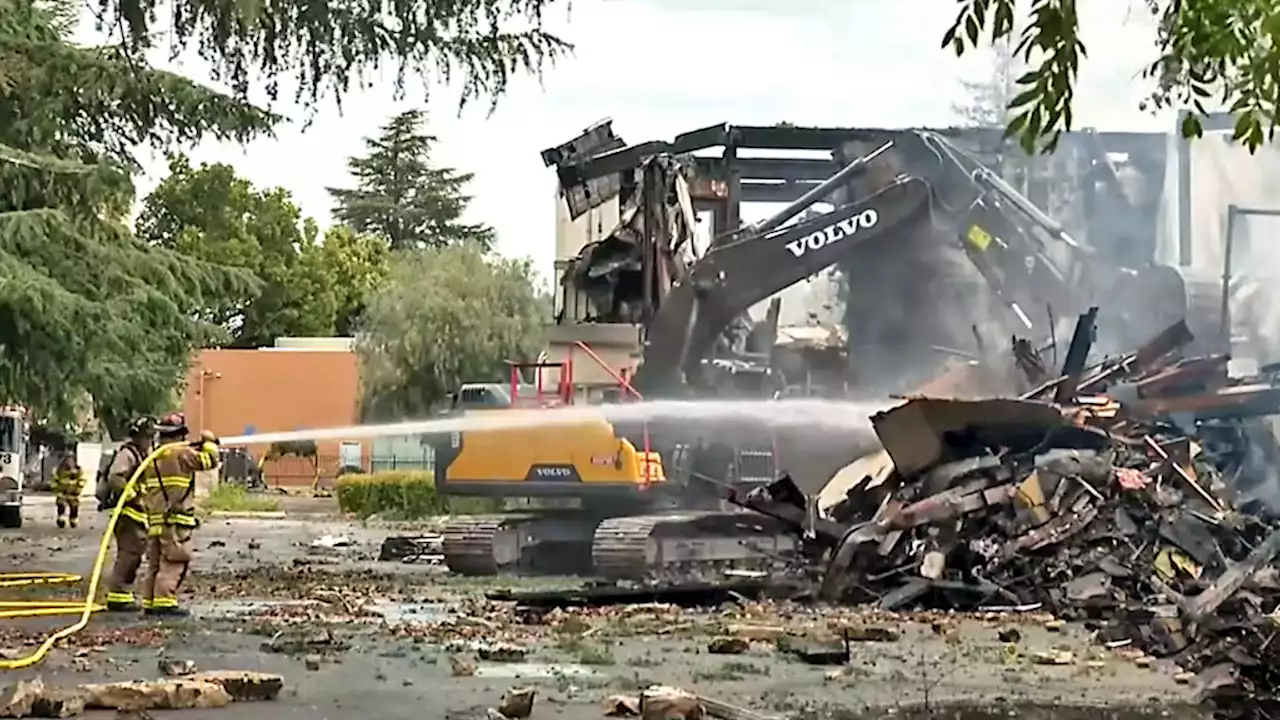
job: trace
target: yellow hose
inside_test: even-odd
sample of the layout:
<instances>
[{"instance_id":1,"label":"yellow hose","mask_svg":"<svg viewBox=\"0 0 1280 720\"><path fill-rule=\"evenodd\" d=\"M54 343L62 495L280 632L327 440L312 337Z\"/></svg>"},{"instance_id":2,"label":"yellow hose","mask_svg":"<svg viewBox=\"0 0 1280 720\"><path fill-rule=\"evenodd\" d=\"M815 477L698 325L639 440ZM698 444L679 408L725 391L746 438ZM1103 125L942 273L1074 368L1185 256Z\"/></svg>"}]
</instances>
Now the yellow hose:
<instances>
[{"instance_id":1,"label":"yellow hose","mask_svg":"<svg viewBox=\"0 0 1280 720\"><path fill-rule=\"evenodd\" d=\"M93 613L104 608L94 602L114 531L126 500L130 495L143 471L160 453L168 449L187 445L181 441L157 447L140 464L130 478L113 510L101 539L99 548L89 579L89 585L84 600L76 602L33 602L28 604L18 601L0 603L0 618L24 618L79 613L80 617L75 623L48 636L36 650L24 657L11 660L0 660L0 670L13 670L29 667L42 661L57 642L73 635L86 627ZM28 573L0 574L0 587L76 582L82 577L63 573Z\"/></svg>"},{"instance_id":2,"label":"yellow hose","mask_svg":"<svg viewBox=\"0 0 1280 720\"><path fill-rule=\"evenodd\" d=\"M83 601L0 601L0 619L70 614L75 614L83 611ZM0 588L21 587L78 583L83 576L67 573L44 573L17 572L13 573L0 573ZM95 605L95 612L104 608L99 605Z\"/></svg>"}]
</instances>

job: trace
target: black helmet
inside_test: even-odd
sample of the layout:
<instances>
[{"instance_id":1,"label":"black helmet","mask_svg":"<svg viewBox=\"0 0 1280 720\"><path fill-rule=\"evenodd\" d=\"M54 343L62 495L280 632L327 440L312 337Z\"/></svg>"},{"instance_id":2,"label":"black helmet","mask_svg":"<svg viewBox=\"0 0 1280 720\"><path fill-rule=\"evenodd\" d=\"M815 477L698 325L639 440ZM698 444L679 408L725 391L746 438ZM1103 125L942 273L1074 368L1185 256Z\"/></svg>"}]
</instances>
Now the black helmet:
<instances>
[{"instance_id":1,"label":"black helmet","mask_svg":"<svg viewBox=\"0 0 1280 720\"><path fill-rule=\"evenodd\" d=\"M168 414L161 419L156 429L160 435L168 437L181 435L184 436L189 432L186 426L185 416L182 412Z\"/></svg>"},{"instance_id":2,"label":"black helmet","mask_svg":"<svg viewBox=\"0 0 1280 720\"><path fill-rule=\"evenodd\" d=\"M133 420L128 427L128 434L132 437L145 435L149 436L155 432L155 422L153 418L146 416L142 416Z\"/></svg>"}]
</instances>

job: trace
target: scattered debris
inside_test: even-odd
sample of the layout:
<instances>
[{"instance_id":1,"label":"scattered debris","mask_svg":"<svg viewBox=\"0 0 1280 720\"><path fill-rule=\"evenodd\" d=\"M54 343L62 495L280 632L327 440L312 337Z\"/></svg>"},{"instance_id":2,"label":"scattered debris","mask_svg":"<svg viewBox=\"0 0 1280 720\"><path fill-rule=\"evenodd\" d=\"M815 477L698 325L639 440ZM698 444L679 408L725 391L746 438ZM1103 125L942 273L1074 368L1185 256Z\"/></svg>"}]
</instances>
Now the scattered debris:
<instances>
[{"instance_id":1,"label":"scattered debris","mask_svg":"<svg viewBox=\"0 0 1280 720\"><path fill-rule=\"evenodd\" d=\"M312 541L309 545L310 549L331 550L350 547L354 545L352 539L344 535L338 536L327 534Z\"/></svg>"},{"instance_id":2,"label":"scattered debris","mask_svg":"<svg viewBox=\"0 0 1280 720\"><path fill-rule=\"evenodd\" d=\"M38 677L30 680L21 680L5 688L0 694L0 717L15 718L31 717L34 705L46 690L43 680Z\"/></svg>"},{"instance_id":3,"label":"scattered debris","mask_svg":"<svg viewBox=\"0 0 1280 720\"><path fill-rule=\"evenodd\" d=\"M208 709L224 707L232 702L232 697L223 687L213 682L192 678L181 678L158 681L138 681L82 685L77 689L84 699L84 706L89 709L109 709L131 711L173 709Z\"/></svg>"},{"instance_id":4,"label":"scattered debris","mask_svg":"<svg viewBox=\"0 0 1280 720\"><path fill-rule=\"evenodd\" d=\"M450 655L448 658L450 665L452 677L470 677L476 674L477 666L475 662L466 658L456 655Z\"/></svg>"},{"instance_id":5,"label":"scattered debris","mask_svg":"<svg viewBox=\"0 0 1280 720\"><path fill-rule=\"evenodd\" d=\"M706 607L731 602L772 597L786 597L794 592L794 588L776 579L762 578L748 578L717 582L697 581L638 587L602 585L554 591L513 591L504 589L492 591L486 594L488 600L503 602L514 602L523 611L578 607L602 607L614 605L633 605L643 603L657 603L683 607Z\"/></svg>"},{"instance_id":6,"label":"scattered debris","mask_svg":"<svg viewBox=\"0 0 1280 720\"><path fill-rule=\"evenodd\" d=\"M510 689L505 693L501 703L496 710L501 717L510 720L525 720L531 716L536 693L535 687L519 687Z\"/></svg>"},{"instance_id":7,"label":"scattered debris","mask_svg":"<svg viewBox=\"0 0 1280 720\"><path fill-rule=\"evenodd\" d=\"M741 654L749 650L750 646L749 641L741 637L721 636L712 639L707 646L707 652L714 654Z\"/></svg>"},{"instance_id":8,"label":"scattered debris","mask_svg":"<svg viewBox=\"0 0 1280 720\"><path fill-rule=\"evenodd\" d=\"M640 717L644 720L701 720L705 715L705 709L697 696L684 690L666 686L652 686L640 693L639 702Z\"/></svg>"},{"instance_id":9,"label":"scattered debris","mask_svg":"<svg viewBox=\"0 0 1280 720\"><path fill-rule=\"evenodd\" d=\"M819 598L900 611L912 608L957 611L1042 609L1054 613L1043 628L1063 633L1068 620L1089 620L1100 642L1119 647L1131 643L1152 657L1169 658L1189 672L1214 673L1212 699L1218 710L1234 715L1280 699L1280 685L1271 669L1280 663L1276 608L1280 606L1280 516L1263 502L1262 487L1277 493L1280 443L1264 415L1280 414L1280 366L1248 379L1227 378L1227 356L1181 359L1177 352L1192 341L1184 322L1175 323L1139 350L1086 366L1096 312L1082 315L1060 377L1042 382L1018 398L963 400L916 397L871 419L887 459L883 471L850 484L843 499L818 514L788 476L748 494L732 493L731 502L787 523L805 543L792 579L807 579ZM1057 665L1075 663L1072 653L1051 651L1031 654L1032 662ZM837 662L841 652L796 652L810 662ZM1005 630L1000 639L1015 643L1021 635Z\"/></svg>"},{"instance_id":10,"label":"scattered debris","mask_svg":"<svg viewBox=\"0 0 1280 720\"><path fill-rule=\"evenodd\" d=\"M644 720L700 720L706 716L720 720L772 720L766 716L747 709L670 686L652 685L637 695L613 695L605 699L605 715L609 717L640 717Z\"/></svg>"},{"instance_id":11,"label":"scattered debris","mask_svg":"<svg viewBox=\"0 0 1280 720\"><path fill-rule=\"evenodd\" d=\"M158 661L158 668L163 675L171 677L177 677L191 675L197 673L197 668L194 662L190 660L175 660L161 657Z\"/></svg>"},{"instance_id":12,"label":"scattered debris","mask_svg":"<svg viewBox=\"0 0 1280 720\"><path fill-rule=\"evenodd\" d=\"M378 560L385 562L399 562L407 564L421 563L438 564L443 563L443 535L436 533L422 536L396 536L388 537L383 541L379 555Z\"/></svg>"},{"instance_id":13,"label":"scattered debris","mask_svg":"<svg viewBox=\"0 0 1280 720\"><path fill-rule=\"evenodd\" d=\"M1030 658L1033 663L1041 665L1070 665L1075 663L1075 658L1074 654L1068 651L1060 650L1050 650L1046 651L1038 651L1031 653Z\"/></svg>"},{"instance_id":14,"label":"scattered debris","mask_svg":"<svg viewBox=\"0 0 1280 720\"><path fill-rule=\"evenodd\" d=\"M482 645L475 650L481 660L495 662L522 662L528 653L526 649L507 643L496 643L489 645Z\"/></svg>"},{"instance_id":15,"label":"scattered debris","mask_svg":"<svg viewBox=\"0 0 1280 720\"><path fill-rule=\"evenodd\" d=\"M604 714L608 717L617 717L628 718L640 716L640 697L636 695L616 694L604 699Z\"/></svg>"},{"instance_id":16,"label":"scattered debris","mask_svg":"<svg viewBox=\"0 0 1280 720\"><path fill-rule=\"evenodd\" d=\"M306 627L297 629L283 630L278 632L268 641L263 643L260 649L264 652L295 655L330 652L340 652L348 649L348 644L336 637L332 631L323 627Z\"/></svg>"},{"instance_id":17,"label":"scattered debris","mask_svg":"<svg viewBox=\"0 0 1280 720\"><path fill-rule=\"evenodd\" d=\"M233 702L267 701L277 699L283 687L283 678L277 675L246 671L212 671L161 680L86 684L70 688L48 687L40 677L19 681L5 690L0 699L0 717L15 718L64 718L78 716L88 709L104 709L136 714L151 710L209 709L223 707Z\"/></svg>"}]
</instances>

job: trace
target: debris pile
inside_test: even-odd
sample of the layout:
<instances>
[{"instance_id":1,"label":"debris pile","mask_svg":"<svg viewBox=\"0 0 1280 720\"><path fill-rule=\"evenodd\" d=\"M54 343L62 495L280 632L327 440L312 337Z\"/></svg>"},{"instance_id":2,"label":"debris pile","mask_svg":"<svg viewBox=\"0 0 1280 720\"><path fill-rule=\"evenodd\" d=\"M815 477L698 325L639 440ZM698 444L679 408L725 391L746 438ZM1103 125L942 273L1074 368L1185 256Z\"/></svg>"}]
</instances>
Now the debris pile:
<instances>
[{"instance_id":1,"label":"debris pile","mask_svg":"<svg viewBox=\"0 0 1280 720\"><path fill-rule=\"evenodd\" d=\"M887 458L882 471L852 484L842 500L820 512L787 477L733 501L786 522L803 535L811 560L800 569L816 581L816 592L825 600L875 604L882 609L1044 610L1066 619L1085 620L1108 647L1134 646L1178 673L1196 673L1194 681L1223 716L1268 716L1280 701L1280 582L1280 518L1269 507L1280 450L1266 416L1280 412L1280 367L1244 381L1227 377L1225 356L1179 359L1176 352L1192 340L1184 323L1175 324L1138 351L1087 367L1093 313L1084 314L1059 378L1044 380L1020 398L969 401L915 398L872 419Z\"/></svg>"},{"instance_id":2,"label":"debris pile","mask_svg":"<svg viewBox=\"0 0 1280 720\"><path fill-rule=\"evenodd\" d=\"M273 701L277 699L283 687L283 679L277 675L246 671L211 671L186 673L182 676L159 680L85 684L69 688L50 687L39 677L19 681L0 691L0 718L66 718L80 715L86 710L115 710L125 712L138 712L152 710L207 709L224 707L233 702Z\"/></svg>"}]
</instances>

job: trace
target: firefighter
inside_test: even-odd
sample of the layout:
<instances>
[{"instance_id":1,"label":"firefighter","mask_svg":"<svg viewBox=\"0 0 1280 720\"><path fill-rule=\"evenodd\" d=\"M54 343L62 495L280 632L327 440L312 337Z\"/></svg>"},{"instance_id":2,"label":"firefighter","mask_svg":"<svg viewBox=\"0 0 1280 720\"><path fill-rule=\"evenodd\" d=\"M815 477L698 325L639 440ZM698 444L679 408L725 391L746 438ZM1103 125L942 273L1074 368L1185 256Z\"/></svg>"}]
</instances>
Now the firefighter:
<instances>
[{"instance_id":1,"label":"firefighter","mask_svg":"<svg viewBox=\"0 0 1280 720\"><path fill-rule=\"evenodd\" d=\"M147 515L140 498L140 487L134 487L123 505L113 533L116 546L116 554L108 585L106 605L109 612L127 612L139 609L132 591L147 548ZM129 425L129 438L116 452L98 482L99 510L109 510L115 507L128 482L152 450L156 424L150 417L139 417Z\"/></svg>"},{"instance_id":2,"label":"firefighter","mask_svg":"<svg viewBox=\"0 0 1280 720\"><path fill-rule=\"evenodd\" d=\"M204 430L200 441L182 445L188 433L184 416L178 412L162 419L157 429L161 445L175 444L162 450L144 472L143 498L148 521L147 562L143 606L145 614L157 616L185 616L188 612L178 605L178 592L185 578L192 558L189 544L197 523L194 511L196 472L214 469L218 465L219 451L216 435Z\"/></svg>"},{"instance_id":3,"label":"firefighter","mask_svg":"<svg viewBox=\"0 0 1280 720\"><path fill-rule=\"evenodd\" d=\"M79 515L80 496L87 481L85 473L79 466L73 451L64 454L51 480L51 490L55 496L56 506L56 524L58 528L65 528L69 524L71 528L77 528Z\"/></svg>"}]
</instances>

